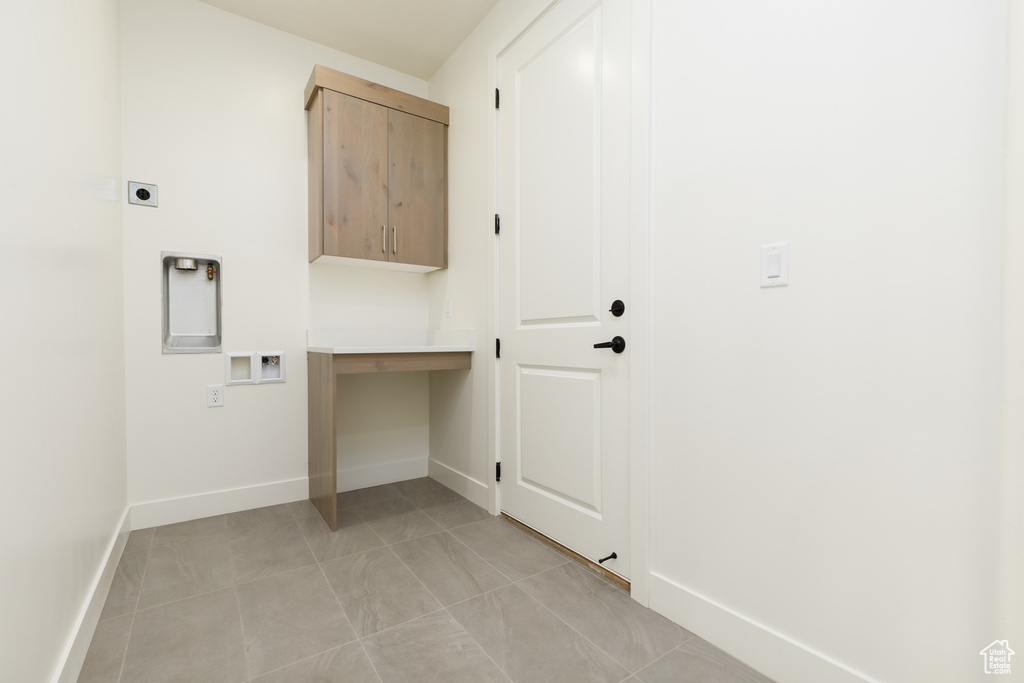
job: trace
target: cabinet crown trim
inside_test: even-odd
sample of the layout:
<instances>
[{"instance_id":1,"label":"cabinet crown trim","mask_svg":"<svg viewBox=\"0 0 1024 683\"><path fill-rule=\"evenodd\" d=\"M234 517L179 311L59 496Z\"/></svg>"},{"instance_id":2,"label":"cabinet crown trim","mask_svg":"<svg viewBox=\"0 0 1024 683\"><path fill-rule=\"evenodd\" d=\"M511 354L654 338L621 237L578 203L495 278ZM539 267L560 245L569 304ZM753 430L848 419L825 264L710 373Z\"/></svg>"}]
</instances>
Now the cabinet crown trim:
<instances>
[{"instance_id":1,"label":"cabinet crown trim","mask_svg":"<svg viewBox=\"0 0 1024 683\"><path fill-rule=\"evenodd\" d=\"M444 124L449 126L449 107L418 97L320 65L315 65L304 92L304 107L307 111L312 105L315 93L319 88L324 88Z\"/></svg>"}]
</instances>

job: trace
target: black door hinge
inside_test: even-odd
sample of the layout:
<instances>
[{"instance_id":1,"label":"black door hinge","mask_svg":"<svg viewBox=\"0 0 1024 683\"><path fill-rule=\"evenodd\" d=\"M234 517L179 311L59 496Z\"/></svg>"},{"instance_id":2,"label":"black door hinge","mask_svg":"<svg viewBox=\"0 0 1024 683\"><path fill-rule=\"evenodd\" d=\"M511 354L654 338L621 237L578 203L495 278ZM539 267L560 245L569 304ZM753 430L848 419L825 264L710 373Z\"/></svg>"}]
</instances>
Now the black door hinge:
<instances>
[{"instance_id":1,"label":"black door hinge","mask_svg":"<svg viewBox=\"0 0 1024 683\"><path fill-rule=\"evenodd\" d=\"M494 230L495 234L500 234L500 218L499 214L495 214L494 223Z\"/></svg>"},{"instance_id":2,"label":"black door hinge","mask_svg":"<svg viewBox=\"0 0 1024 683\"><path fill-rule=\"evenodd\" d=\"M500 97L499 90L497 87L495 90L495 107L496 109L500 109Z\"/></svg>"},{"instance_id":3,"label":"black door hinge","mask_svg":"<svg viewBox=\"0 0 1024 683\"><path fill-rule=\"evenodd\" d=\"M500 339L496 339L496 358L500 358Z\"/></svg>"},{"instance_id":4,"label":"black door hinge","mask_svg":"<svg viewBox=\"0 0 1024 683\"><path fill-rule=\"evenodd\" d=\"M501 463L500 461L496 463L496 481L499 482L501 481Z\"/></svg>"}]
</instances>

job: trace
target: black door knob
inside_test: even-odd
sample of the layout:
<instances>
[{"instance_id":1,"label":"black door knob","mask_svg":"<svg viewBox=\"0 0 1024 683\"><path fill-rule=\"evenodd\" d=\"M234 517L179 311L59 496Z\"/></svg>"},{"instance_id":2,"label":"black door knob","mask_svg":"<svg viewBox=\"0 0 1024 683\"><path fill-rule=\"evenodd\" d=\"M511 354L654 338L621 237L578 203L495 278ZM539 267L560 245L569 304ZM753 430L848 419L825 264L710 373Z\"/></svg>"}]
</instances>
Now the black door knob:
<instances>
[{"instance_id":1,"label":"black door knob","mask_svg":"<svg viewBox=\"0 0 1024 683\"><path fill-rule=\"evenodd\" d=\"M611 348L616 353L621 353L625 350L626 344L625 340L620 336L615 336L612 341L595 344L593 348Z\"/></svg>"},{"instance_id":2,"label":"black door knob","mask_svg":"<svg viewBox=\"0 0 1024 683\"><path fill-rule=\"evenodd\" d=\"M622 316L625 310L625 304L620 300L616 300L611 304L610 312L612 312L613 316L618 317Z\"/></svg>"}]
</instances>

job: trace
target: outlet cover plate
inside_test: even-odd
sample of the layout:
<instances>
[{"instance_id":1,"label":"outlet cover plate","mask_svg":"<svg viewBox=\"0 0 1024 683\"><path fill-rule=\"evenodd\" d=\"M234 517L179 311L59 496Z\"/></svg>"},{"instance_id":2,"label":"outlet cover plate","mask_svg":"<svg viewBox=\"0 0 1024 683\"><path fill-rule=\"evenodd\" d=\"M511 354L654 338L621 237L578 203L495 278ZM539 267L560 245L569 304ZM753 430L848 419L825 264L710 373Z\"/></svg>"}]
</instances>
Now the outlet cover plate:
<instances>
[{"instance_id":1,"label":"outlet cover plate","mask_svg":"<svg viewBox=\"0 0 1024 683\"><path fill-rule=\"evenodd\" d=\"M128 186L128 200L130 204L153 207L158 207L158 189L156 185L137 182L129 181Z\"/></svg>"},{"instance_id":2,"label":"outlet cover plate","mask_svg":"<svg viewBox=\"0 0 1024 683\"><path fill-rule=\"evenodd\" d=\"M224 385L207 385L207 407L224 407Z\"/></svg>"}]
</instances>

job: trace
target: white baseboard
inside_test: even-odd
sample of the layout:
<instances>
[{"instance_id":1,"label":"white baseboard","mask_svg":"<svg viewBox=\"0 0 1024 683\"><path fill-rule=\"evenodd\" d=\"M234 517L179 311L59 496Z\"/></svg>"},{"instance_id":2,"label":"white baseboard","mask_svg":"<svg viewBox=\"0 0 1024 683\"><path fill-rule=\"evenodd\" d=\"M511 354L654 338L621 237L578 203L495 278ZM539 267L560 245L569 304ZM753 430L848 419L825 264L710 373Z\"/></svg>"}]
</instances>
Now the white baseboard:
<instances>
[{"instance_id":1,"label":"white baseboard","mask_svg":"<svg viewBox=\"0 0 1024 683\"><path fill-rule=\"evenodd\" d=\"M357 468L345 469L339 469L337 481L338 492L348 491L428 476L427 458L422 458L411 459Z\"/></svg>"},{"instance_id":2,"label":"white baseboard","mask_svg":"<svg viewBox=\"0 0 1024 683\"><path fill-rule=\"evenodd\" d=\"M478 480L433 459L429 459L429 476L450 489L461 495L470 501L486 510L489 505L489 494L487 484Z\"/></svg>"},{"instance_id":3,"label":"white baseboard","mask_svg":"<svg viewBox=\"0 0 1024 683\"><path fill-rule=\"evenodd\" d=\"M308 477L248 487L206 493L178 498L138 503L131 505L131 529L140 529L300 500L308 498ZM339 470L338 475L338 491L341 492L428 476L428 462L425 457L365 467Z\"/></svg>"},{"instance_id":4,"label":"white baseboard","mask_svg":"<svg viewBox=\"0 0 1024 683\"><path fill-rule=\"evenodd\" d=\"M88 595L66 645L61 662L53 679L53 683L76 683L93 637L117 567L127 541L130 530L129 508L126 507L115 532L107 547L104 562L97 572Z\"/></svg>"},{"instance_id":5,"label":"white baseboard","mask_svg":"<svg viewBox=\"0 0 1024 683\"><path fill-rule=\"evenodd\" d=\"M295 479L171 499L136 503L131 506L131 529L140 529L273 505L308 499L308 477Z\"/></svg>"},{"instance_id":6,"label":"white baseboard","mask_svg":"<svg viewBox=\"0 0 1024 683\"><path fill-rule=\"evenodd\" d=\"M650 608L664 615L773 680L788 683L880 683L876 680L856 671L770 628L741 615L664 577L652 572L649 577Z\"/></svg>"}]
</instances>

